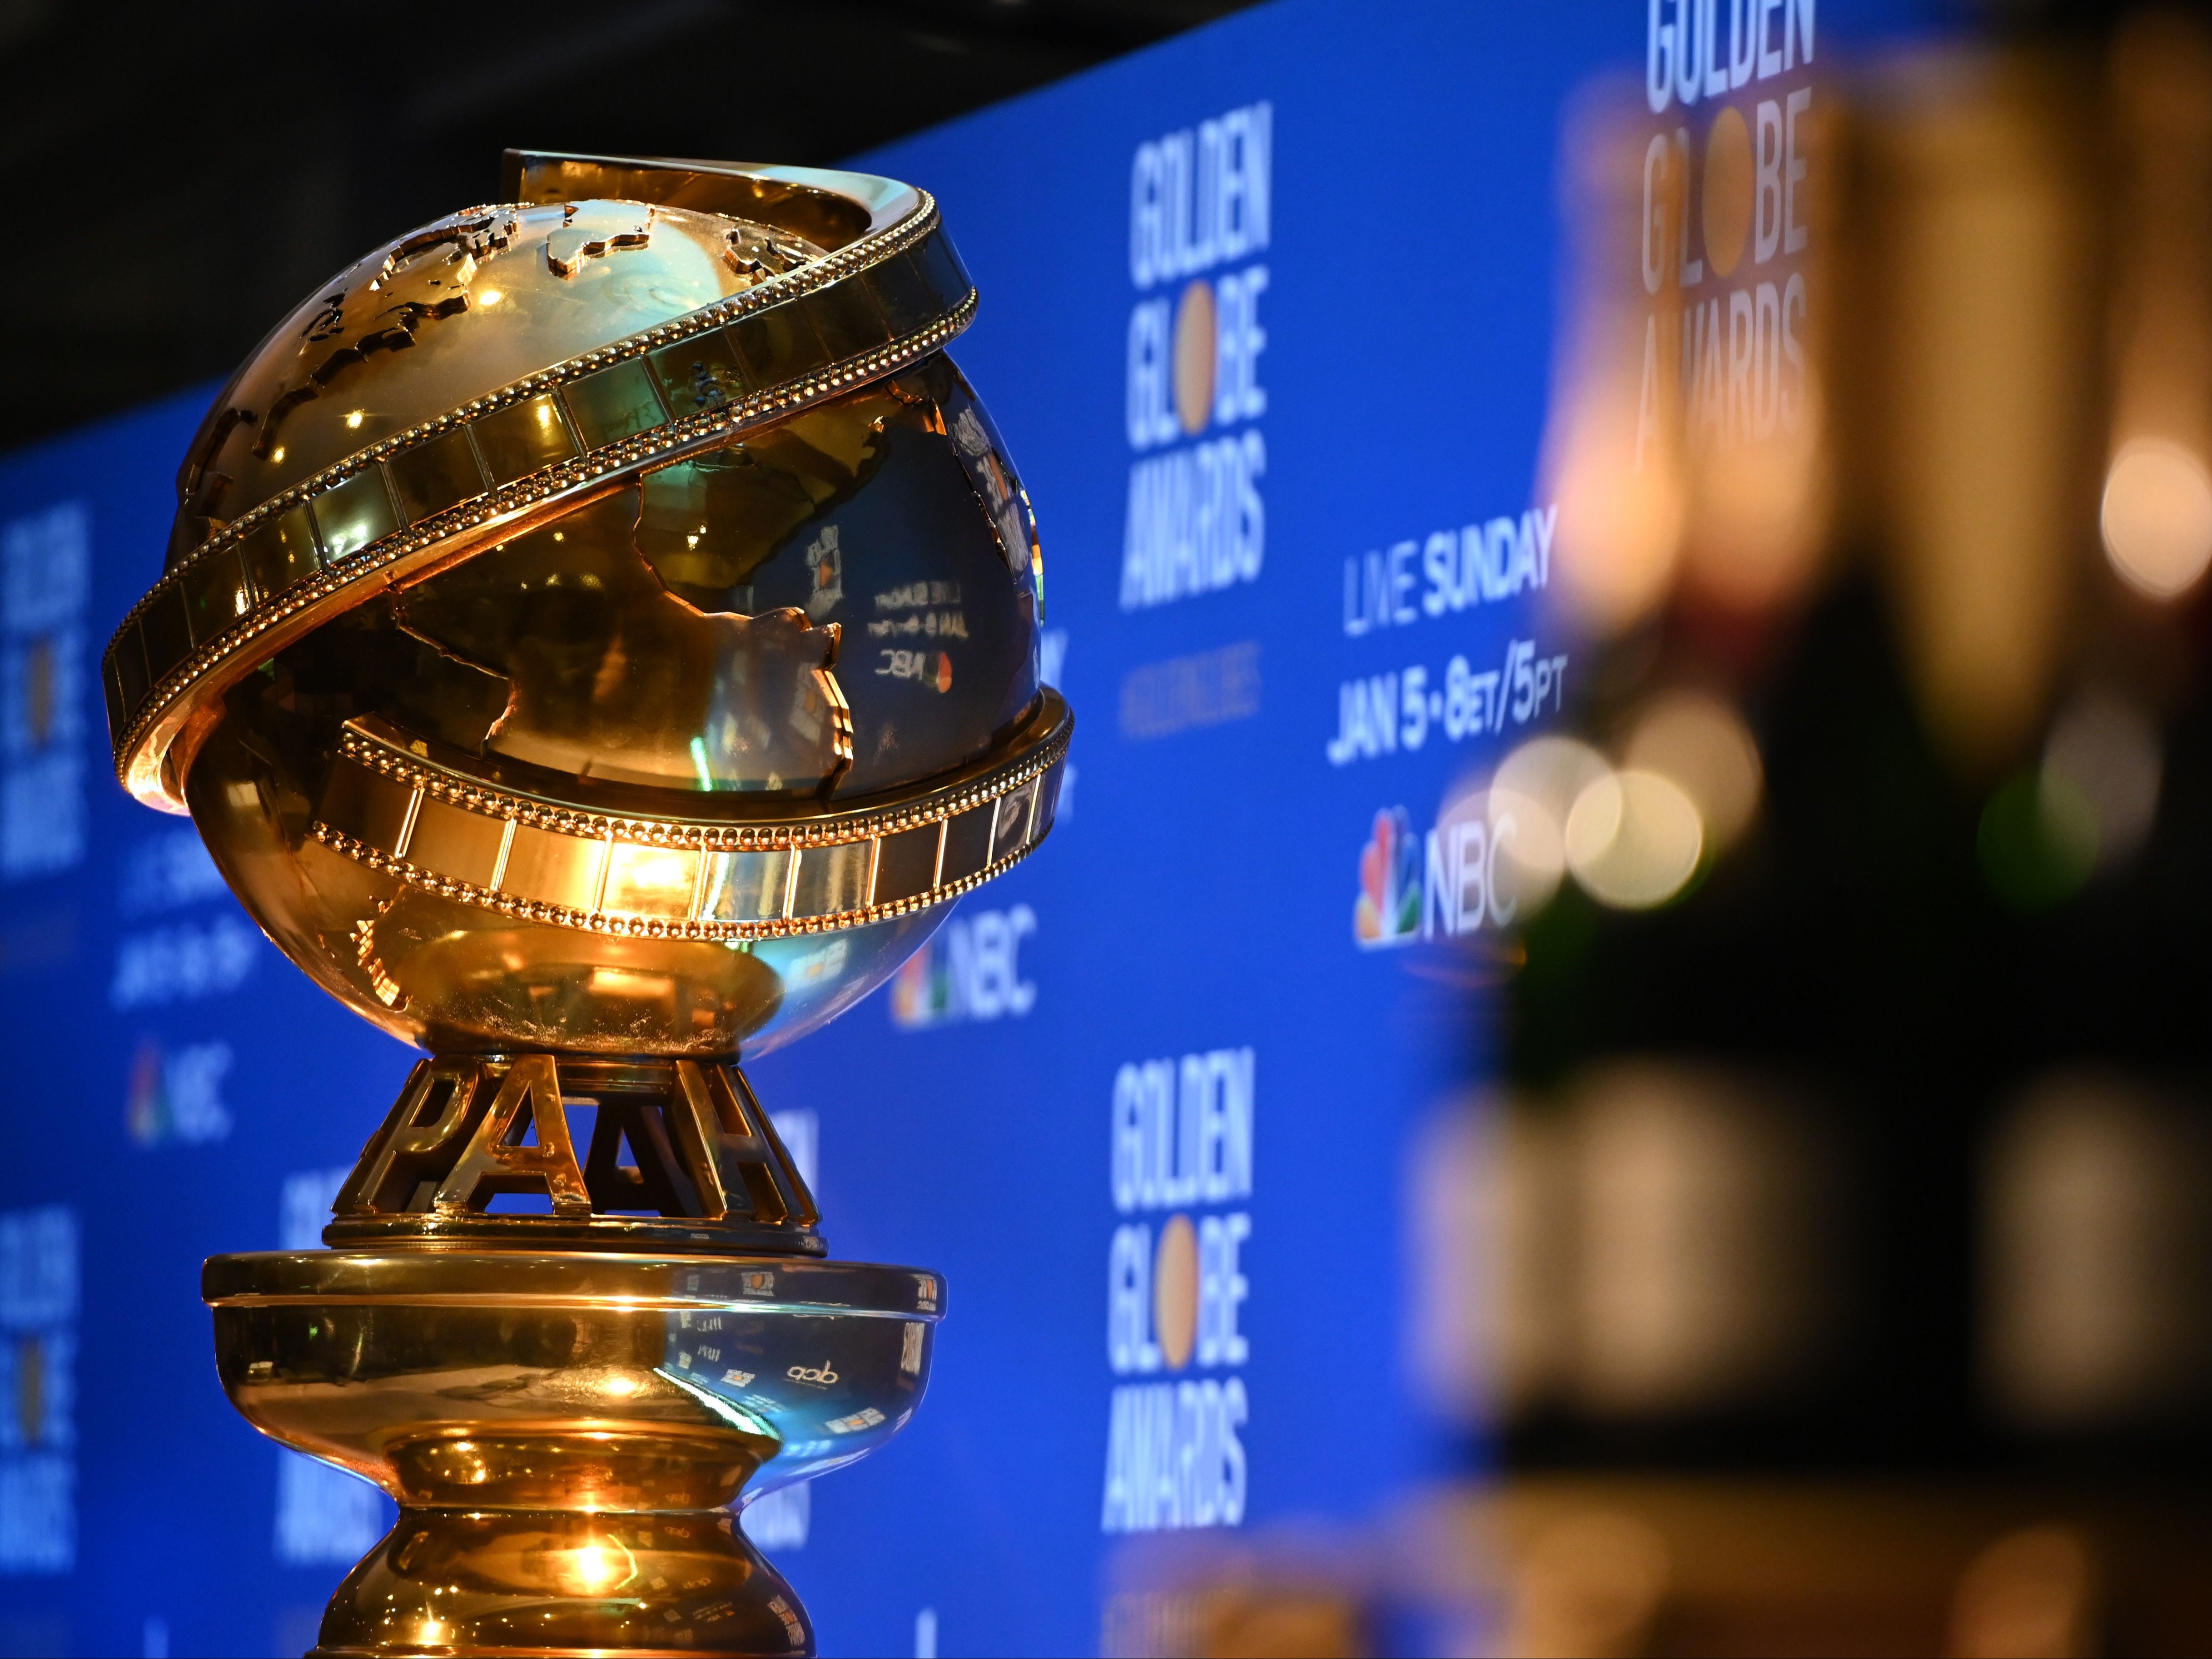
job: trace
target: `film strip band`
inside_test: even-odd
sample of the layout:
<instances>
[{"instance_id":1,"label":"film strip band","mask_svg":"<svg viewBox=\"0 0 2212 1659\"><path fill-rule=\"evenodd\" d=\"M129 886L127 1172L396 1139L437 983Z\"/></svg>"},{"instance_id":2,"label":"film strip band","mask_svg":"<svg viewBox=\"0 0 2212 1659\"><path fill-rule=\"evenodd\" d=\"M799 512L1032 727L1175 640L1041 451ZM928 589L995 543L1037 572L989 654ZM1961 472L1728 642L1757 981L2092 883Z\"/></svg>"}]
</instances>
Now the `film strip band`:
<instances>
[{"instance_id":1,"label":"film strip band","mask_svg":"<svg viewBox=\"0 0 2212 1659\"><path fill-rule=\"evenodd\" d=\"M1031 852L1052 827L1073 720L1064 701L1049 690L1004 758L888 806L740 824L607 815L537 799L422 757L398 729L366 718L349 724L310 834L332 850L424 889L516 916L617 935L718 940L773 938L862 926L951 899L991 878Z\"/></svg>"},{"instance_id":2,"label":"film strip band","mask_svg":"<svg viewBox=\"0 0 2212 1659\"><path fill-rule=\"evenodd\" d=\"M172 805L155 756L141 756L151 727L203 678L274 629L375 574L398 575L459 533L489 526L516 533L515 516L902 370L942 347L972 319L977 296L927 197L921 211L907 222L685 318L539 373L439 420L372 447L244 514L162 577L124 620L105 653L102 678L119 777L141 799Z\"/></svg>"}]
</instances>

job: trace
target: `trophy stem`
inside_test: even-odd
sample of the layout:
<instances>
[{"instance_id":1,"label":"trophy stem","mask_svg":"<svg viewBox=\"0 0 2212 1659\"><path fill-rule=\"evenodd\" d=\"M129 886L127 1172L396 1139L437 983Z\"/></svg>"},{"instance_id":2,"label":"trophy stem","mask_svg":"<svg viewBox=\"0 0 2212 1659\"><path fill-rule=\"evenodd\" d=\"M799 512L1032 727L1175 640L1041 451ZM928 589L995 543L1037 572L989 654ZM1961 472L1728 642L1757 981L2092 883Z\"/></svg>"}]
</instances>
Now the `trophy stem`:
<instances>
[{"instance_id":1,"label":"trophy stem","mask_svg":"<svg viewBox=\"0 0 2212 1659\"><path fill-rule=\"evenodd\" d=\"M325 1611L315 1656L384 1656L403 1654L811 1654L812 1630L794 1592L742 1534L726 1509L609 1514L563 1509L506 1510L425 1506L404 1510L392 1532L348 1575Z\"/></svg>"},{"instance_id":2,"label":"trophy stem","mask_svg":"<svg viewBox=\"0 0 2212 1659\"><path fill-rule=\"evenodd\" d=\"M420 1065L341 1194L327 1250L221 1255L205 1264L203 1294L215 1312L218 1369L234 1406L264 1433L376 1482L401 1504L399 1523L347 1577L325 1612L319 1654L811 1654L812 1629L792 1589L742 1535L734 1501L852 1462L903 1427L922 1396L943 1286L934 1273L822 1260L811 1198L735 1067L525 1055L461 1057ZM489 1214L490 1200L513 1192L543 1200L544 1214ZM595 1112L588 1139L569 1119Z\"/></svg>"}]
</instances>

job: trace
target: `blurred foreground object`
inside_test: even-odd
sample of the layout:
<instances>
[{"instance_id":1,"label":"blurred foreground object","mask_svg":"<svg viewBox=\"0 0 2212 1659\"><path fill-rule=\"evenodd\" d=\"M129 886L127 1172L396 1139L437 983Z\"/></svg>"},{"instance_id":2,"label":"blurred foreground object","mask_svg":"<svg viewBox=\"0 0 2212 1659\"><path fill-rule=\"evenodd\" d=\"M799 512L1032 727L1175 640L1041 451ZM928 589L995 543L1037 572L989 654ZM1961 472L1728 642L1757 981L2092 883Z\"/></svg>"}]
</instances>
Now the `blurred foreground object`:
<instances>
[{"instance_id":1,"label":"blurred foreground object","mask_svg":"<svg viewBox=\"0 0 2212 1659\"><path fill-rule=\"evenodd\" d=\"M1962 1575L1954 1598L1947 1652L1964 1659L2066 1659L2098 1651L2100 1620L2097 1561L2088 1540L2071 1528L2044 1526L2021 1529L2002 1537L1978 1553Z\"/></svg>"},{"instance_id":2,"label":"blurred foreground object","mask_svg":"<svg viewBox=\"0 0 2212 1659\"><path fill-rule=\"evenodd\" d=\"M1725 708L1753 692L1825 585L1861 568L1880 580L1925 724L1958 773L1986 787L2034 744L2071 689L2154 705L2171 694L2172 605L2195 592L2212 556L2212 45L2197 20L2148 11L2124 21L2103 55L1966 41L1816 70L1808 26L1802 62L1736 77L1696 108L1639 84L1595 83L1570 111L1561 185L1573 246L1540 473L1558 501L1557 589L1563 617L1592 641L1601 664L1583 678L1601 722L1689 678ZM1588 890L1603 903L1648 907L1656 877L1617 881L1603 859L1584 856ZM1637 818L1632 754L1597 826Z\"/></svg>"},{"instance_id":3,"label":"blurred foreground object","mask_svg":"<svg viewBox=\"0 0 2212 1659\"><path fill-rule=\"evenodd\" d=\"M1888 576L1912 673L1933 732L1963 763L1987 767L2028 738L2042 713L2063 646L2086 524L2083 457L2094 368L2091 221L2083 170L2070 143L2080 91L2059 66L2033 60L1951 61L1939 56L1904 64L1870 87L1861 141L1867 172L1857 246L1857 323L1878 331L1858 388L1871 504L1881 514Z\"/></svg>"},{"instance_id":4,"label":"blurred foreground object","mask_svg":"<svg viewBox=\"0 0 2212 1659\"><path fill-rule=\"evenodd\" d=\"M1130 1552L1109 1596L1102 1650L1110 1656L1235 1656L1433 1652L1529 1659L1601 1659L1608 1656L1953 1656L1956 1659L2083 1659L2100 1653L2179 1656L2202 1653L2212 1632L2212 1597L2199 1565L2212 1540L2212 1515L2202 1505L2088 1496L2065 1487L1979 1491L1939 1484L1551 1475L1435 1492L1362 1534L1319 1540L1291 1533L1252 1536L1232 1547Z\"/></svg>"},{"instance_id":5,"label":"blurred foreground object","mask_svg":"<svg viewBox=\"0 0 2212 1659\"><path fill-rule=\"evenodd\" d=\"M2066 1431L2197 1413L2212 1381L2212 1136L2185 1101L2120 1078L2075 1073L2039 1083L2000 1121L1987 1153L1984 1206L1986 1309L1983 1340L1986 1385L1999 1412L2024 1428Z\"/></svg>"},{"instance_id":6,"label":"blurred foreground object","mask_svg":"<svg viewBox=\"0 0 2212 1659\"><path fill-rule=\"evenodd\" d=\"M1415 1140L1407 1167L1407 1254L1416 1273L1408 1367L1433 1408L1472 1427L1515 1429L1566 1416L1589 1425L1724 1423L1731 1414L1832 1409L1839 1397L1832 1361L1848 1368L1877 1313L1865 1297L1869 1189L1856 1139L1818 1094L1744 1066L1652 1057L1611 1060L1571 1077L1553 1094L1492 1097L1448 1105ZM2051 1439L2189 1425L2212 1391L2212 1138L2201 1097L2113 1072L2065 1067L2035 1079L1996 1115L1980 1152L1978 1391L1997 1432Z\"/></svg>"},{"instance_id":7,"label":"blurred foreground object","mask_svg":"<svg viewBox=\"0 0 2212 1659\"><path fill-rule=\"evenodd\" d=\"M1411 1380L1496 1484L1470 1484L1368 1547L1364 1629L1395 1632L1425 1606L1449 1652L2180 1654L2212 1650L2203 1481L2212 1372L2212 1116L2203 1091L2208 611L2212 564L2212 33L2197 14L2022 14L1847 62L1824 35L1819 75L1722 62L1766 13L1652 8L1650 78L1594 84L1571 113L1560 178L1572 246L1540 477L1558 499L1557 620L1577 636L1576 724L1509 750L1460 790L1486 803L1500 890L1517 896L1527 955L1494 1028L1508 1061L1493 1093L1443 1103L1407 1158ZM1669 78L1668 54L1703 28L1687 79Z\"/></svg>"},{"instance_id":8,"label":"blurred foreground object","mask_svg":"<svg viewBox=\"0 0 2212 1659\"><path fill-rule=\"evenodd\" d=\"M976 302L927 195L857 173L509 154L504 205L464 210L373 253L300 305L219 396L183 465L167 571L115 634L104 669L119 775L143 801L191 814L226 880L271 938L325 990L387 1031L429 1049L337 1198L325 1251L214 1257L204 1274L226 1390L257 1427L381 1486L402 1504L397 1528L346 1579L324 1617L322 1651L811 1651L798 1599L740 1534L728 1507L862 1455L902 1427L921 1400L943 1286L933 1273L825 1261L812 1198L734 1061L821 1025L895 970L963 893L1024 857L1049 830L1070 716L1036 671L1042 563L1028 504L994 428L943 349ZM852 675L846 641L892 639Z\"/></svg>"},{"instance_id":9,"label":"blurred foreground object","mask_svg":"<svg viewBox=\"0 0 2212 1659\"><path fill-rule=\"evenodd\" d=\"M1432 1121L1409 1162L1410 1257L1418 1270L1413 1369L1434 1406L1464 1422L1495 1425L1563 1405L1598 1418L1633 1421L1755 1404L1791 1387L1835 1344L1843 1311L1838 1163L1802 1103L1768 1079L1707 1065L1646 1060L1616 1062L1575 1080L1557 1103L1483 1102L1447 1110Z\"/></svg>"}]
</instances>

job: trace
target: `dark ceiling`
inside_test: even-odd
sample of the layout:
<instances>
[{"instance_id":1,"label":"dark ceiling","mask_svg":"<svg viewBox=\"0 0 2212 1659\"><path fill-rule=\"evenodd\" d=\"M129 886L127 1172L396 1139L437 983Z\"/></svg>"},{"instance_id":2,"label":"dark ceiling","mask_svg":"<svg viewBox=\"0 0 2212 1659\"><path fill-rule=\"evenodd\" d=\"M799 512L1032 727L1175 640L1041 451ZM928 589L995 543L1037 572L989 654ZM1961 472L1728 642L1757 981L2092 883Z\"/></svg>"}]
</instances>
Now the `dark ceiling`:
<instances>
[{"instance_id":1,"label":"dark ceiling","mask_svg":"<svg viewBox=\"0 0 2212 1659\"><path fill-rule=\"evenodd\" d=\"M434 3L398 9L276 4L97 6L51 0L0 0L0 141L18 225L0 274L10 396L0 404L0 447L18 443L226 374L308 289L380 240L491 193L505 147L825 163L1042 84L1234 10L1249 0L551 0L528 7ZM92 236L70 229L88 214L102 221Z\"/></svg>"}]
</instances>

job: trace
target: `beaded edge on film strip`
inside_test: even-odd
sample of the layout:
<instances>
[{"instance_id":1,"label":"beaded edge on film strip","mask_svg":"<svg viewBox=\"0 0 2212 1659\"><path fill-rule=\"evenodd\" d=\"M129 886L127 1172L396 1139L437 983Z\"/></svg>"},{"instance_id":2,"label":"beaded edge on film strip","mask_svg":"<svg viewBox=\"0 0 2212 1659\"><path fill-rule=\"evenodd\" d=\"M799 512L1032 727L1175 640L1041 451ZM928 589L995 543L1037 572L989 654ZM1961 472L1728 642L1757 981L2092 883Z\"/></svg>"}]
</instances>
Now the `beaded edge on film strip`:
<instances>
[{"instance_id":1,"label":"beaded edge on film strip","mask_svg":"<svg viewBox=\"0 0 2212 1659\"><path fill-rule=\"evenodd\" d=\"M420 889L489 908L518 920L542 921L612 936L723 942L750 941L840 931L896 917L955 899L988 883L1029 856L1041 842L1033 838L978 871L915 896L835 913L728 922L611 915L522 899L425 870L319 823L310 832L319 842L373 869L386 872Z\"/></svg>"},{"instance_id":2,"label":"beaded edge on film strip","mask_svg":"<svg viewBox=\"0 0 2212 1659\"><path fill-rule=\"evenodd\" d=\"M1030 750L996 770L895 807L785 826L711 826L596 814L539 803L478 783L466 782L395 749L387 741L349 730L340 757L398 783L414 795L396 854L318 818L308 833L335 852L428 891L492 908L503 915L617 936L736 941L836 931L892 918L957 897L993 878L1033 851L1050 829L1058 791L1047 786L1066 756L1073 723L1065 711ZM782 915L731 921L613 913L526 897L427 867L405 856L421 799L433 798L506 826L506 845L520 825L605 848L597 866L603 884L616 847L638 846L700 854L689 909L696 909L708 855L720 853L790 852ZM875 902L882 842L893 836L939 824L939 877L954 818L984 809L993 813L987 860L977 870L891 901ZM867 903L812 915L791 915L804 853L869 844ZM998 855L997 804L1033 784L1024 823L1012 850Z\"/></svg>"}]
</instances>

